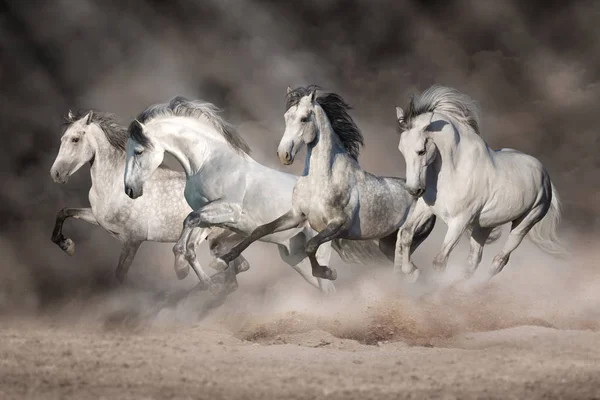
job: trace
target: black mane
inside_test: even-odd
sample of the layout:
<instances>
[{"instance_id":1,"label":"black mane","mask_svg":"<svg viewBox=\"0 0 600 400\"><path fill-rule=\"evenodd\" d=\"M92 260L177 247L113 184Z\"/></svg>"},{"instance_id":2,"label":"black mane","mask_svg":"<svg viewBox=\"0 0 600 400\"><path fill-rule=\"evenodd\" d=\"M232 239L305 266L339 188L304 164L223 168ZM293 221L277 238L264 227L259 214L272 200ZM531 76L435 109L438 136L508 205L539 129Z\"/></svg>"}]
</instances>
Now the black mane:
<instances>
[{"instance_id":1,"label":"black mane","mask_svg":"<svg viewBox=\"0 0 600 400\"><path fill-rule=\"evenodd\" d=\"M352 107L344 101L342 97L334 93L323 93L317 92L317 96L316 100L326 114L331 124L333 130L340 140L346 152L357 161L360 151L360 147L364 145L364 139L359 129L348 112ZM315 85L311 85L307 87L299 87L289 92L286 98L286 111L292 107L297 105L301 99L316 90L321 89Z\"/></svg>"}]
</instances>

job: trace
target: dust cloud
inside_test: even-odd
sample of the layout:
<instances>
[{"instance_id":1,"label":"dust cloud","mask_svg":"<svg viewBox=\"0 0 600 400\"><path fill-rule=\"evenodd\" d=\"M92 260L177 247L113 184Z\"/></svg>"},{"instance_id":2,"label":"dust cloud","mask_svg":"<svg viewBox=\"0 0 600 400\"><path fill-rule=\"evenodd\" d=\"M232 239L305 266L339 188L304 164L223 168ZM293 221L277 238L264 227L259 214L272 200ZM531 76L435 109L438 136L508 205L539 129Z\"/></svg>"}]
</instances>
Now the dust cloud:
<instances>
[{"instance_id":1,"label":"dust cloud","mask_svg":"<svg viewBox=\"0 0 600 400\"><path fill-rule=\"evenodd\" d=\"M199 323L228 331L241 339L272 343L290 335L317 329L369 344L398 340L423 344L443 340L461 331L486 330L529 324L568 329L598 329L599 278L596 244L600 230L598 105L600 101L599 2L435 2L425 6L410 1L216 1L78 1L5 2L0 19L2 125L0 217L0 313L9 318L32 316L48 321L93 324L112 329ZM127 287L115 287L112 275L120 248L103 230L78 222L67 222L65 229L78 245L71 259L49 240L56 212L63 207L85 207L90 183L86 166L64 186L55 185L47 174L60 144L61 118L70 108L114 112L124 124L148 105L179 95L208 100L223 108L225 117L236 125L251 146L258 162L283 170L274 155L283 127L285 87L314 84L341 94L355 109L353 115L364 133L366 145L360 159L362 167L375 174L403 176L405 163L397 150L394 106L434 83L452 86L471 95L481 105L484 137L493 148L512 147L534 155L545 164L562 198L564 206L563 236L568 239L574 257L566 261L554 260L527 243L517 250L506 269L488 286L464 288L452 278L466 256L465 242L454 254L447 280L410 287L393 280L389 266L346 266L334 258L340 277L336 296L322 297L278 259L275 247L257 243L248 252L252 270L239 276L240 288L220 307L212 307L206 294L195 294L172 303L169 296L194 286L191 278L179 283L174 277L170 244L145 243L135 260ZM414 256L426 273L440 244L444 229L439 222L433 235ZM485 269L503 240L487 248L481 269ZM299 164L285 170L300 173Z\"/></svg>"}]
</instances>

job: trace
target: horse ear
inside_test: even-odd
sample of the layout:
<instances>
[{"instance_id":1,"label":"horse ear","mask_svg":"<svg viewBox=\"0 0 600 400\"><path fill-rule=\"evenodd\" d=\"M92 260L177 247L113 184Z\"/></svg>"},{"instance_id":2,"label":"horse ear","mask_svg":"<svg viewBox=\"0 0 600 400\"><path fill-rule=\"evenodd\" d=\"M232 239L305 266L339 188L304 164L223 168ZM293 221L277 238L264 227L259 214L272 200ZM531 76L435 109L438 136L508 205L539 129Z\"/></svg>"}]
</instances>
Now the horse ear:
<instances>
[{"instance_id":1,"label":"horse ear","mask_svg":"<svg viewBox=\"0 0 600 400\"><path fill-rule=\"evenodd\" d=\"M404 118L404 113L401 107L396 106L396 111L397 121L401 122Z\"/></svg>"},{"instance_id":2,"label":"horse ear","mask_svg":"<svg viewBox=\"0 0 600 400\"><path fill-rule=\"evenodd\" d=\"M138 119L134 119L137 124L141 127L142 131L144 131L146 129L144 124L141 123Z\"/></svg>"},{"instance_id":3,"label":"horse ear","mask_svg":"<svg viewBox=\"0 0 600 400\"><path fill-rule=\"evenodd\" d=\"M86 121L86 125L88 125L92 122L93 112L91 109L90 111L87 115Z\"/></svg>"},{"instance_id":4,"label":"horse ear","mask_svg":"<svg viewBox=\"0 0 600 400\"><path fill-rule=\"evenodd\" d=\"M292 92L292 88L289 86L288 85L286 94L288 94Z\"/></svg>"},{"instance_id":5,"label":"horse ear","mask_svg":"<svg viewBox=\"0 0 600 400\"><path fill-rule=\"evenodd\" d=\"M69 121L73 121L75 117L71 110L69 110L68 113L67 117Z\"/></svg>"},{"instance_id":6,"label":"horse ear","mask_svg":"<svg viewBox=\"0 0 600 400\"><path fill-rule=\"evenodd\" d=\"M317 90L316 89L312 91L311 96L311 102L314 102L316 97Z\"/></svg>"}]
</instances>

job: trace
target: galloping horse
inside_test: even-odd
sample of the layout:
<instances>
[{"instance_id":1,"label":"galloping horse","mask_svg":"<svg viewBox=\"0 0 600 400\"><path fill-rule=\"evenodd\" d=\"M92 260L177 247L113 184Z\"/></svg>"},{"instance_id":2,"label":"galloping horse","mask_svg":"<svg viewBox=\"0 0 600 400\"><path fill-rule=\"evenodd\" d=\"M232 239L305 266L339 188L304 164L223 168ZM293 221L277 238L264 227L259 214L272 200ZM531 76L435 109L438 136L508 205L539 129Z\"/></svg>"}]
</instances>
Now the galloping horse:
<instances>
[{"instance_id":1,"label":"galloping horse","mask_svg":"<svg viewBox=\"0 0 600 400\"><path fill-rule=\"evenodd\" d=\"M412 242L412 232L424 220L436 215L444 221L448 227L441 250L434 260L434 267L439 270L445 268L450 253L466 230L471 230L469 266L465 273L468 278L474 273L482 258L483 247L493 229L508 222L512 223L511 230L503 249L493 260L490 271L490 278L500 272L508 262L511 253L517 248L528 233L531 240L544 251L559 255L565 251L557 238L557 229L560 219L560 200L546 169L536 158L512 149L491 150L480 135L479 111L472 99L454 89L440 86L433 86L411 101L407 109L397 108L397 117L400 131L399 149L406 161L407 187L413 195L420 197L414 211L398 234L399 244L396 259L396 268L407 274L414 273L416 267L411 263L409 250Z\"/></svg>"},{"instance_id":2,"label":"galloping horse","mask_svg":"<svg viewBox=\"0 0 600 400\"><path fill-rule=\"evenodd\" d=\"M102 227L123 244L115 274L120 283L124 280L139 247L143 241L175 242L179 236L182 223L191 210L184 199L185 175L165 168L160 168L147 185L147 196L134 202L124 194L122 177L125 166L125 147L128 135L127 129L119 125L111 114L90 111L84 115L75 115L70 111L65 119L67 127L61 139L61 147L50 171L51 177L55 182L66 183L71 175L88 162L91 166L90 170L92 185L89 192L90 208L63 208L58 212L51 240L71 256L75 250L75 243L69 238L65 238L62 233L63 224L67 218L76 218ZM208 236L209 245L214 256L222 253L225 248L240 240L235 233L218 228L201 232L202 237ZM242 257L235 261L236 269L247 269L247 263ZM186 276L179 274L181 279Z\"/></svg>"},{"instance_id":3,"label":"galloping horse","mask_svg":"<svg viewBox=\"0 0 600 400\"><path fill-rule=\"evenodd\" d=\"M308 148L303 175L294 186L292 206L287 212L275 220L260 227L227 254L220 258L220 263L226 263L235 258L254 241L266 235L302 226L307 222L320 233L306 243L306 252L311 262L313 276L334 280L337 275L336 271L320 264L315 256L320 245L339 238L355 240L377 239L382 252L393 262L397 232L408 216L415 200L408 190L404 179L376 176L363 170L358 163L359 148L363 143L362 134L347 111L351 108L337 93L317 94L317 86L309 86L308 88L288 89L285 117L286 128L278 149L279 160L286 165L293 163L295 156L305 144ZM434 215L423 221L415 235L411 252L429 235L435 223Z\"/></svg>"}]
</instances>

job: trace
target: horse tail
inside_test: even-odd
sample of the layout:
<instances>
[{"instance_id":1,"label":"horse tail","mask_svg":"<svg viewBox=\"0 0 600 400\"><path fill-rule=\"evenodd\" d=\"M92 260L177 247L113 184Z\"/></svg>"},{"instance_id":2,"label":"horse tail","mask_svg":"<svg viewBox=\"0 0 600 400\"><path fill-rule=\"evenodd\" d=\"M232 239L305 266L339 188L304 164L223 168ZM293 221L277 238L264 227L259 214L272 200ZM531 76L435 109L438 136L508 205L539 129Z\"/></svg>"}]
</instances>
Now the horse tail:
<instances>
[{"instance_id":1,"label":"horse tail","mask_svg":"<svg viewBox=\"0 0 600 400\"><path fill-rule=\"evenodd\" d=\"M538 223L534 225L528 235L530 240L542 250L552 255L563 256L568 254L568 252L558 236L558 228L561 218L561 202L553 184L551 182L552 197L551 204L547 213Z\"/></svg>"}]
</instances>

